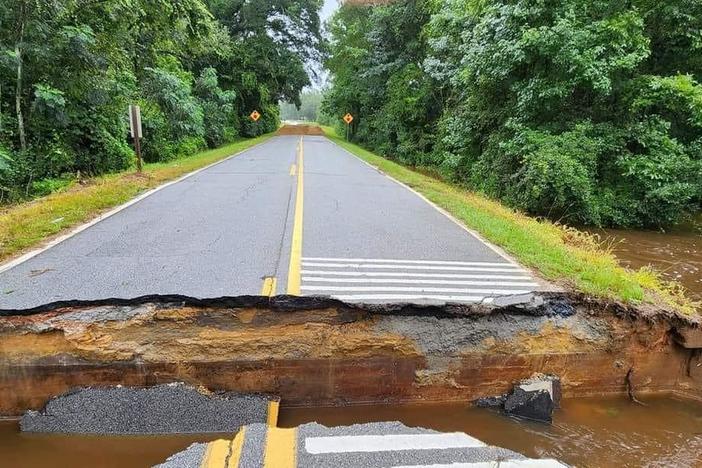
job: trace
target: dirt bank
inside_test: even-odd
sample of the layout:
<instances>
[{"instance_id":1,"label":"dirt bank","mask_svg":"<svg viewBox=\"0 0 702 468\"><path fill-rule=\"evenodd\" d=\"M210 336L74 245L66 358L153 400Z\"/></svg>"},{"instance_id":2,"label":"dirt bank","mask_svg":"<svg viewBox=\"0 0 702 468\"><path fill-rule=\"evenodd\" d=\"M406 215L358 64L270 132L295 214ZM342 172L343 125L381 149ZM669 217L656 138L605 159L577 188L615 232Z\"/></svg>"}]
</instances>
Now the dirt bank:
<instances>
[{"instance_id":1,"label":"dirt bank","mask_svg":"<svg viewBox=\"0 0 702 468\"><path fill-rule=\"evenodd\" d=\"M141 301L119 305L78 305L0 318L0 415L12 415L40 407L51 397L78 386L123 384L141 386L180 381L212 390L278 394L286 405L330 405L410 401L465 401L506 391L514 381L538 371L561 375L565 397L626 392L626 373L632 368L636 391L677 392L702 399L702 369L699 351L681 348L675 341L676 330L689 330L697 324L673 316L651 313L645 314L620 306L589 301L577 296L545 295L521 305L485 307L357 307L320 299L238 298L197 304Z\"/></svg>"},{"instance_id":2,"label":"dirt bank","mask_svg":"<svg viewBox=\"0 0 702 468\"><path fill-rule=\"evenodd\" d=\"M323 136L324 134L322 130L318 125L314 124L299 124L295 125L284 125L277 131L277 135L312 135Z\"/></svg>"}]
</instances>

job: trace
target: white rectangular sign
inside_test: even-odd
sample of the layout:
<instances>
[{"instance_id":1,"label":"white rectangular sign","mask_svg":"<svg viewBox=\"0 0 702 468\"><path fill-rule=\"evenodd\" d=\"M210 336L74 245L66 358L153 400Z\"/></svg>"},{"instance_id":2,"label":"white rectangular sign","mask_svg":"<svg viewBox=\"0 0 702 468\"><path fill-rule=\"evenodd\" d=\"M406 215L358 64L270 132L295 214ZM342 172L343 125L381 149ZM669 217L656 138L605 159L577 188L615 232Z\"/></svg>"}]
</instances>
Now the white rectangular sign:
<instances>
[{"instance_id":1,"label":"white rectangular sign","mask_svg":"<svg viewBox=\"0 0 702 468\"><path fill-rule=\"evenodd\" d=\"M138 134L138 138L143 138L142 131L140 111L140 107L136 105L130 105L129 112L130 132L130 136L135 139L135 128Z\"/></svg>"}]
</instances>

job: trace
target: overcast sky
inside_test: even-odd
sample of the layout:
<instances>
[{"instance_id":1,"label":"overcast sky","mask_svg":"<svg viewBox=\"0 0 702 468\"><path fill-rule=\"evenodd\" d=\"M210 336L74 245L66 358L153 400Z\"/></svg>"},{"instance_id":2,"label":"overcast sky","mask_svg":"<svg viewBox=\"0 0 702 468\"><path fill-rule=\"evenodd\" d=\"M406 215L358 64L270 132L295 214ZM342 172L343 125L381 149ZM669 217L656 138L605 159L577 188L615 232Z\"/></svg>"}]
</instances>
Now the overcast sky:
<instances>
[{"instance_id":1,"label":"overcast sky","mask_svg":"<svg viewBox=\"0 0 702 468\"><path fill-rule=\"evenodd\" d=\"M324 5L321 12L321 19L324 21L329 18L335 9L338 8L338 0L324 0Z\"/></svg>"}]
</instances>

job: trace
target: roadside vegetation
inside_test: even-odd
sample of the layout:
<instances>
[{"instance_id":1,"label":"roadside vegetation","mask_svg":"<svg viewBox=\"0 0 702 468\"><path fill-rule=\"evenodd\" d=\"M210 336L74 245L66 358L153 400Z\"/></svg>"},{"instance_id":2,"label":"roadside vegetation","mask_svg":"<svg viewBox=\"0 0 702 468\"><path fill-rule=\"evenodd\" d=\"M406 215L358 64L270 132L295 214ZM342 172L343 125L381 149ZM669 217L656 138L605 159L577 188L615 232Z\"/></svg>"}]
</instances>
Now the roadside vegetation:
<instances>
[{"instance_id":1,"label":"roadside vegetation","mask_svg":"<svg viewBox=\"0 0 702 468\"><path fill-rule=\"evenodd\" d=\"M331 43L327 64L333 82L323 101L323 114L337 122L347 111L354 115L351 133L353 140L396 161L439 172L444 178L529 213L572 224L655 228L669 226L700 210L702 192L702 2L690 0L552 0L402 0L382 6L343 6L330 21ZM615 288L627 296L635 292L636 281L624 281L622 275L613 275L624 282Z\"/></svg>"},{"instance_id":2,"label":"roadside vegetation","mask_svg":"<svg viewBox=\"0 0 702 468\"><path fill-rule=\"evenodd\" d=\"M134 165L134 155L128 135L128 105L137 103L141 108L143 128L142 152L146 162L167 162L244 138L275 131L279 122L278 102L282 100L299 104L299 92L311 82L305 66L319 57L321 40L318 0L279 0L257 1L233 0L30 0L8 0L0 2L0 204L14 203L53 192L84 178L122 171ZM262 119L253 123L248 117L253 110L259 110Z\"/></svg>"},{"instance_id":3,"label":"roadside vegetation","mask_svg":"<svg viewBox=\"0 0 702 468\"><path fill-rule=\"evenodd\" d=\"M126 202L143 192L190 172L218 161L268 139L272 135L264 135L256 138L242 140L227 145L173 161L146 164L142 175L130 172L101 176L73 183L46 197L0 209L0 262L6 260L28 248L34 246L49 237L69 228L88 221L108 209Z\"/></svg>"},{"instance_id":4,"label":"roadside vegetation","mask_svg":"<svg viewBox=\"0 0 702 468\"><path fill-rule=\"evenodd\" d=\"M474 230L487 240L501 247L523 265L534 269L544 278L556 284L602 298L634 304L649 303L688 316L698 314L700 305L688 300L681 285L666 280L650 268L645 268L635 271L622 267L612 253L602 246L597 237L544 219L536 219L449 181L419 172L402 164L380 156L340 137L332 126L323 126L324 131L329 138L344 148L385 173L409 186Z\"/></svg>"}]
</instances>

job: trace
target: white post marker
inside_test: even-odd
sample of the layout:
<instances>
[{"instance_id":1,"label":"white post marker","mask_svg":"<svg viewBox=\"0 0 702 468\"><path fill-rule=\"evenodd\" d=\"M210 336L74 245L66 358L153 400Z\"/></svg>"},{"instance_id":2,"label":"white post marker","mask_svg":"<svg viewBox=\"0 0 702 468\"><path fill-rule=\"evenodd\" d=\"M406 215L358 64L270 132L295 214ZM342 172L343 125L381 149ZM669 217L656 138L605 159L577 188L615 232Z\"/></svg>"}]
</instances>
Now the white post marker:
<instances>
[{"instance_id":1,"label":"white post marker","mask_svg":"<svg viewBox=\"0 0 702 468\"><path fill-rule=\"evenodd\" d=\"M140 140L143 137L140 112L140 107L137 105L130 105L129 110L130 135L133 140L137 159L137 171L142 173L142 162Z\"/></svg>"}]
</instances>

